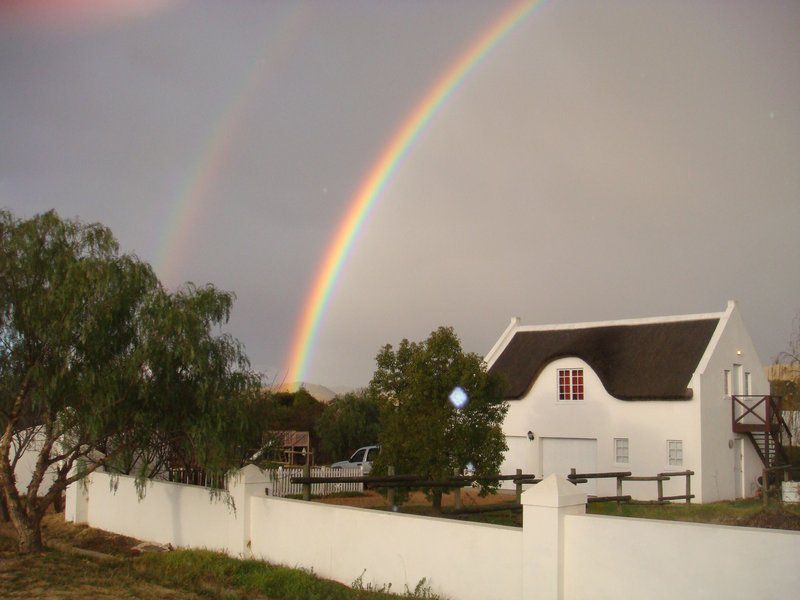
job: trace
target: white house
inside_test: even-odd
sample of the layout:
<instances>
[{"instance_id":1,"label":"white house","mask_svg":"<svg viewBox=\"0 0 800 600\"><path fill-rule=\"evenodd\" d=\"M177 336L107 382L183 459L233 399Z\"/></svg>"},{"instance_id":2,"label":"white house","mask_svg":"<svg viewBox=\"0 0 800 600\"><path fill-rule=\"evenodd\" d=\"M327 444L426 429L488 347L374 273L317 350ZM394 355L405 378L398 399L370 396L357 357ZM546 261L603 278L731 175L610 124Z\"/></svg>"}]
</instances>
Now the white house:
<instances>
[{"instance_id":1,"label":"white house","mask_svg":"<svg viewBox=\"0 0 800 600\"><path fill-rule=\"evenodd\" d=\"M780 417L761 363L734 301L729 302L725 312L600 322L525 327L515 317L486 357L489 370L506 377L509 410L503 425L508 448L502 473L514 472L517 467L544 477L552 473L568 474L573 467L579 472L631 471L634 476L651 476L664 472L695 471L691 482L696 501L707 502L755 495L762 468L777 453L772 437ZM624 482L624 493L639 499L657 498L656 482ZM602 479L585 483L586 493L604 496L616 494L616 480ZM664 496L684 494L685 478L675 477L664 483Z\"/></svg>"}]
</instances>

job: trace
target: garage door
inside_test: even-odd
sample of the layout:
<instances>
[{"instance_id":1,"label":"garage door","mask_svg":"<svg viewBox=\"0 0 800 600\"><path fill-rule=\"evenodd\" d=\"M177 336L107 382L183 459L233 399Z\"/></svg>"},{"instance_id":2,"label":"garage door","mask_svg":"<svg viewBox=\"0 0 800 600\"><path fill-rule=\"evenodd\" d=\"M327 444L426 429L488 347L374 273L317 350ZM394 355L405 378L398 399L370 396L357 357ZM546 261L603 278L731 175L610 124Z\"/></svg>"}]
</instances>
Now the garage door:
<instances>
[{"instance_id":1,"label":"garage door","mask_svg":"<svg viewBox=\"0 0 800 600\"><path fill-rule=\"evenodd\" d=\"M585 472L597 472L597 439L561 438L542 438L542 472L544 477L554 473L561 476L569 475L571 468L575 468L578 473ZM578 485L579 489L591 495L596 495L596 484L595 480L590 479L588 483Z\"/></svg>"}]
</instances>

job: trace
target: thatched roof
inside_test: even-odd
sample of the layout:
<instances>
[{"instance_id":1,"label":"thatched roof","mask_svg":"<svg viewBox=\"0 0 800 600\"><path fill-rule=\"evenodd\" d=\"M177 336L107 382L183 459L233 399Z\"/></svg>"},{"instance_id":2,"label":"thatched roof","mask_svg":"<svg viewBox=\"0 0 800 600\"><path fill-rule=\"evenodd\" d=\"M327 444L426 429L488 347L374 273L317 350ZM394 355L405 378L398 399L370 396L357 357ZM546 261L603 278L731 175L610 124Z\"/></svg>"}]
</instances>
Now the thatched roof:
<instances>
[{"instance_id":1,"label":"thatched roof","mask_svg":"<svg viewBox=\"0 0 800 600\"><path fill-rule=\"evenodd\" d=\"M506 399L519 399L526 394L543 368L554 359L570 356L580 358L590 365L611 395L622 400L685 400L691 398L692 392L687 386L719 322L719 318L704 318L695 320L680 320L668 322L528 330L517 331L490 368L490 372L502 374L508 382Z\"/></svg>"}]
</instances>

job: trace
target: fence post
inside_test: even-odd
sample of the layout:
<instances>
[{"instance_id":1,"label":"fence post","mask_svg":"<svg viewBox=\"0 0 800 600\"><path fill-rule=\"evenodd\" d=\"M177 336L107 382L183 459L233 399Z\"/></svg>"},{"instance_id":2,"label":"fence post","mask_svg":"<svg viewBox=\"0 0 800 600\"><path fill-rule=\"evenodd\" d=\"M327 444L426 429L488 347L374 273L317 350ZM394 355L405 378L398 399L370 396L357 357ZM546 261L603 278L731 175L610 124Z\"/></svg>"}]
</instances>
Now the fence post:
<instances>
[{"instance_id":1,"label":"fence post","mask_svg":"<svg viewBox=\"0 0 800 600\"><path fill-rule=\"evenodd\" d=\"M691 471L687 470L686 475L686 503L689 504L691 503Z\"/></svg>"},{"instance_id":2,"label":"fence post","mask_svg":"<svg viewBox=\"0 0 800 600\"><path fill-rule=\"evenodd\" d=\"M303 501L311 501L311 483L303 483ZM303 467L303 478L310 478L310 465L308 457Z\"/></svg>"},{"instance_id":3,"label":"fence post","mask_svg":"<svg viewBox=\"0 0 800 600\"><path fill-rule=\"evenodd\" d=\"M462 509L461 487L456 487L454 491L454 507L457 512ZM459 476L459 470L455 468L454 472L454 476Z\"/></svg>"},{"instance_id":4,"label":"fence post","mask_svg":"<svg viewBox=\"0 0 800 600\"><path fill-rule=\"evenodd\" d=\"M566 515L584 515L587 495L565 479L553 474L523 493L522 498L523 509L522 580L522 600L560 599L564 594L564 530L564 522Z\"/></svg>"},{"instance_id":5,"label":"fence post","mask_svg":"<svg viewBox=\"0 0 800 600\"><path fill-rule=\"evenodd\" d=\"M515 482L516 486L516 502L518 505L521 504L522 490L522 482L518 480ZM517 467L516 472L517 477L521 477L522 473L522 469L518 468Z\"/></svg>"},{"instance_id":6,"label":"fence post","mask_svg":"<svg viewBox=\"0 0 800 600\"><path fill-rule=\"evenodd\" d=\"M387 499L392 511L396 511L396 488L390 487L387 492ZM395 466L387 466L387 472L389 476L395 475Z\"/></svg>"},{"instance_id":7,"label":"fence post","mask_svg":"<svg viewBox=\"0 0 800 600\"><path fill-rule=\"evenodd\" d=\"M659 502L663 502L663 480L659 477L657 481L658 500Z\"/></svg>"},{"instance_id":8,"label":"fence post","mask_svg":"<svg viewBox=\"0 0 800 600\"><path fill-rule=\"evenodd\" d=\"M619 497L623 495L622 492L622 478L621 476L617 476L616 481L616 495ZM621 500L618 498L616 503L618 508L619 508L621 504Z\"/></svg>"}]
</instances>

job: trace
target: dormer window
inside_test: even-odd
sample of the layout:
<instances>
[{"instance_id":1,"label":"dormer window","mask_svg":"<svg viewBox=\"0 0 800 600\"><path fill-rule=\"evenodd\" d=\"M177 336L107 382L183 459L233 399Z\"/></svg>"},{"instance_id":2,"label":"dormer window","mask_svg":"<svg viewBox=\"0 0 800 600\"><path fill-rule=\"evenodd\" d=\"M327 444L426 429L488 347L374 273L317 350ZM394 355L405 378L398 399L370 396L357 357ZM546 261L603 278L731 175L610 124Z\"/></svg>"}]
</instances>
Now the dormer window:
<instances>
[{"instance_id":1,"label":"dormer window","mask_svg":"<svg viewBox=\"0 0 800 600\"><path fill-rule=\"evenodd\" d=\"M583 369L558 369L558 383L559 401L584 401L584 386Z\"/></svg>"}]
</instances>

